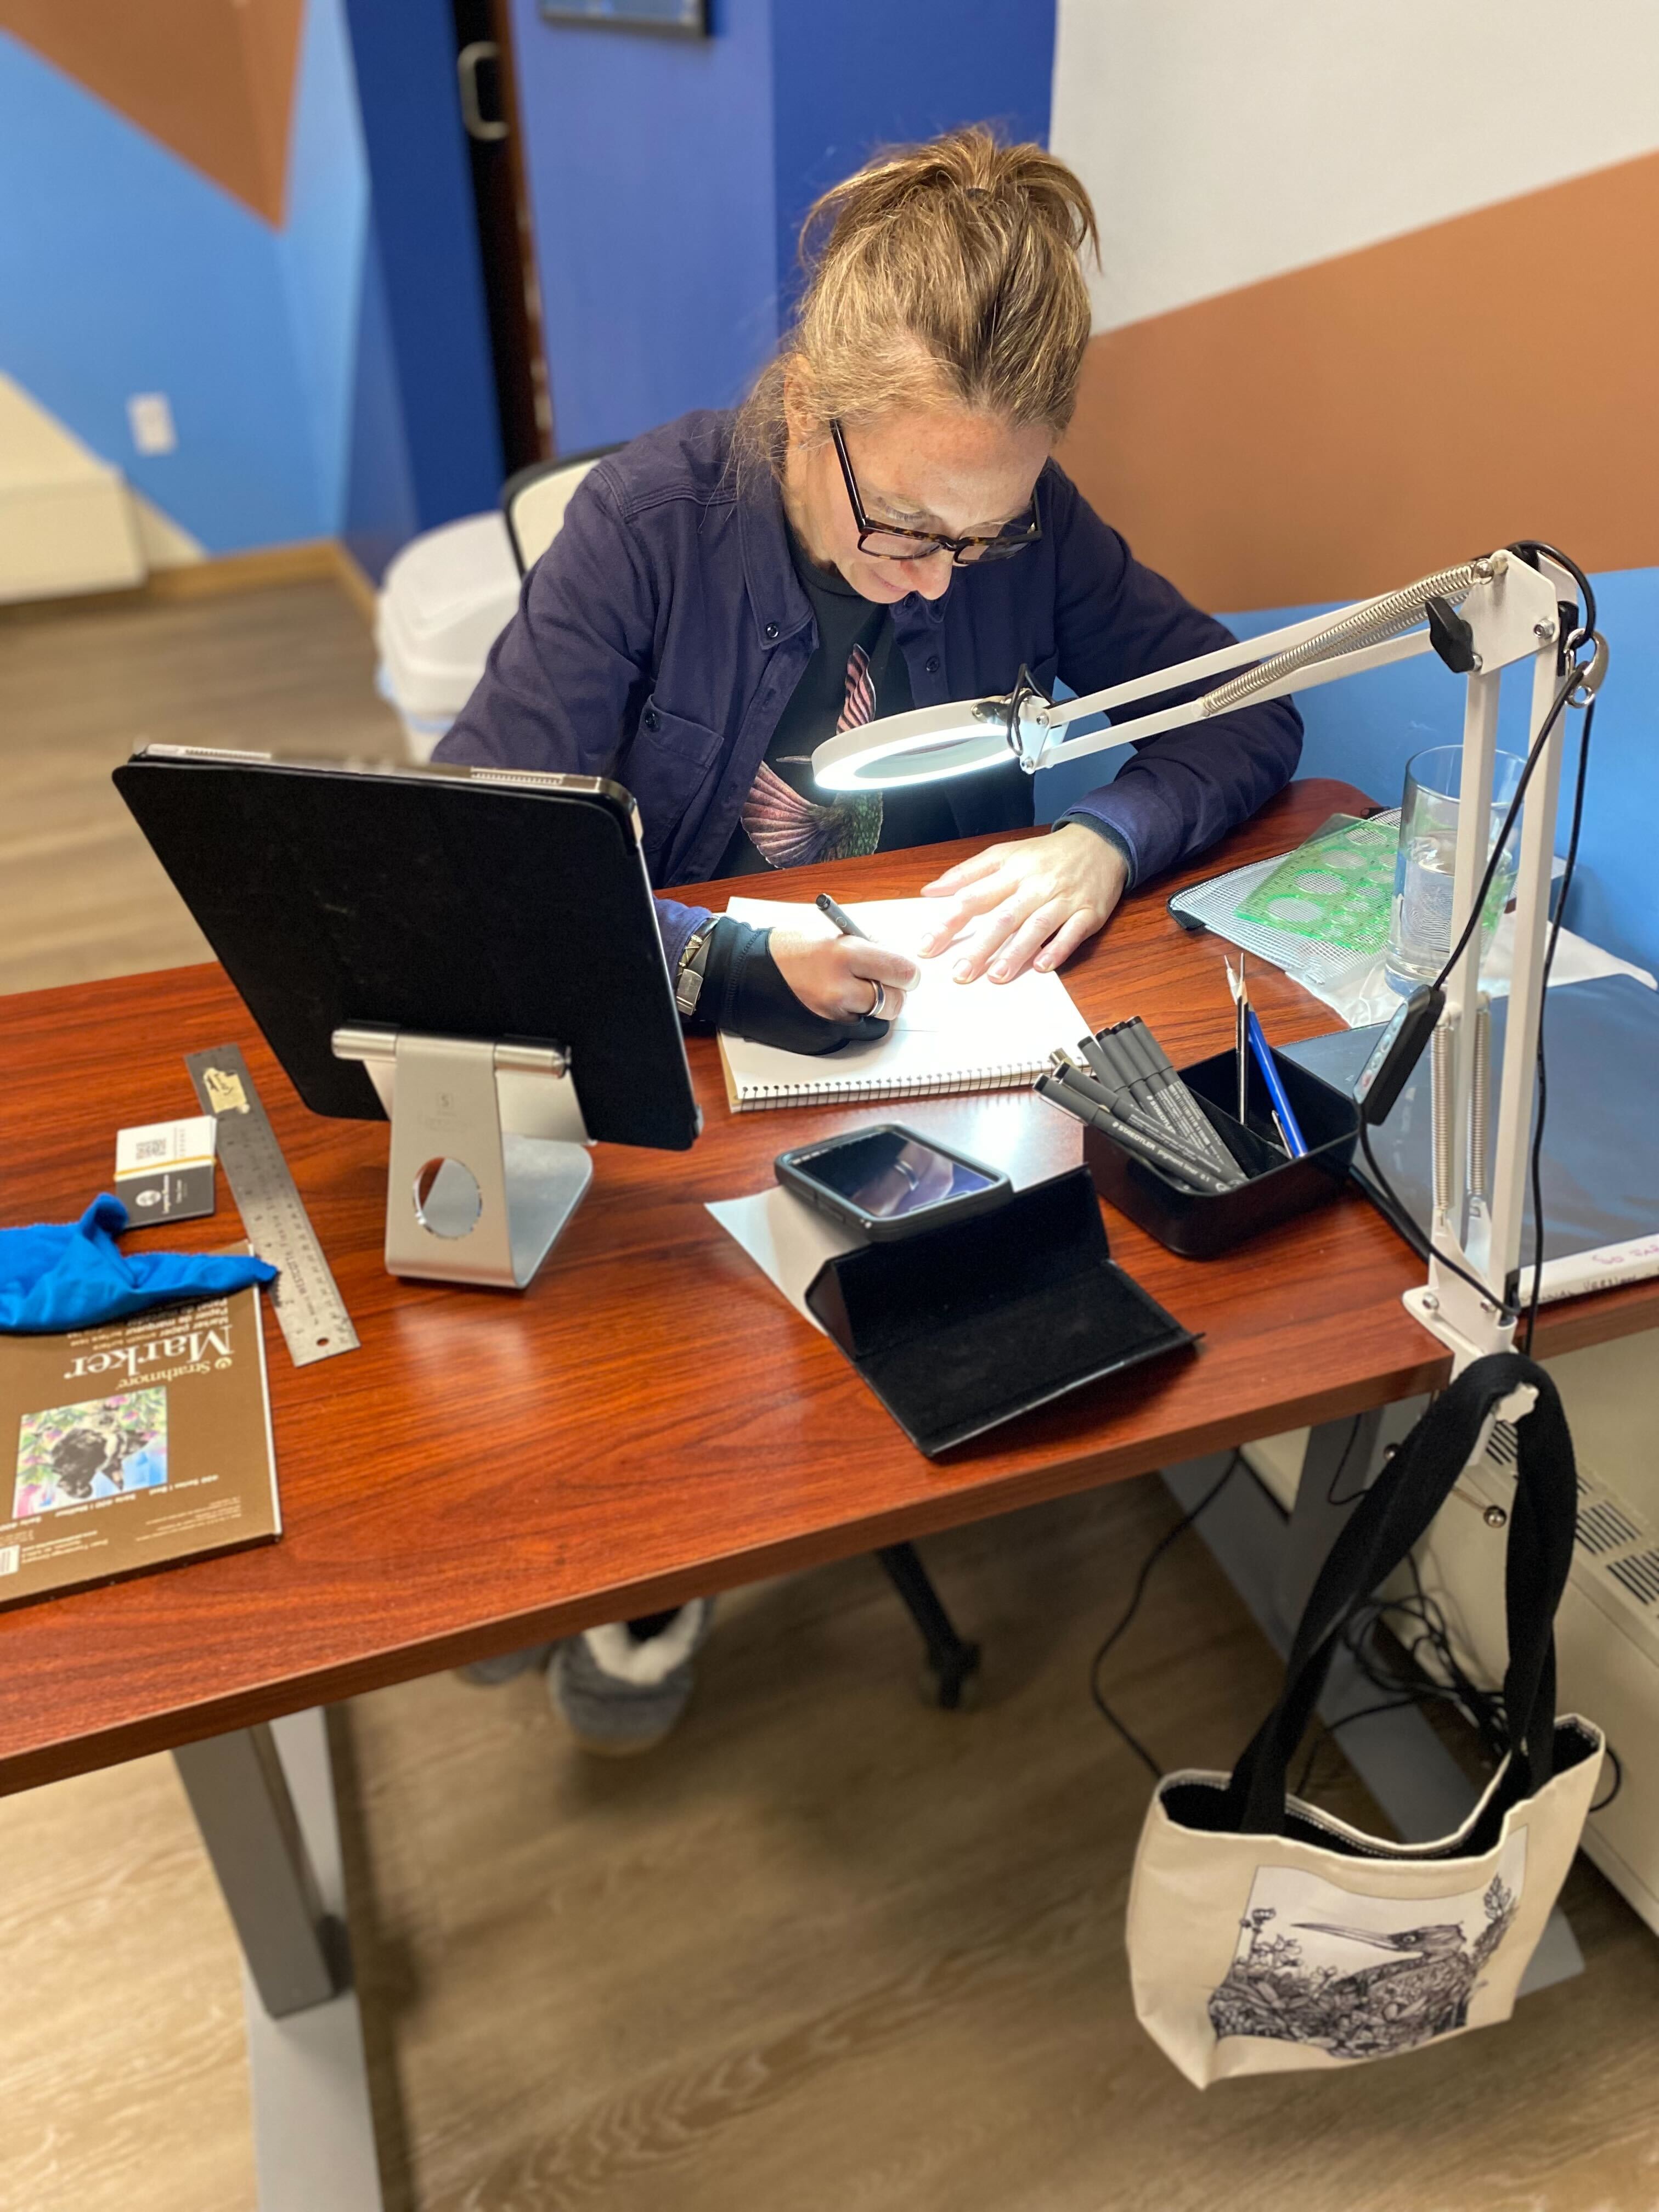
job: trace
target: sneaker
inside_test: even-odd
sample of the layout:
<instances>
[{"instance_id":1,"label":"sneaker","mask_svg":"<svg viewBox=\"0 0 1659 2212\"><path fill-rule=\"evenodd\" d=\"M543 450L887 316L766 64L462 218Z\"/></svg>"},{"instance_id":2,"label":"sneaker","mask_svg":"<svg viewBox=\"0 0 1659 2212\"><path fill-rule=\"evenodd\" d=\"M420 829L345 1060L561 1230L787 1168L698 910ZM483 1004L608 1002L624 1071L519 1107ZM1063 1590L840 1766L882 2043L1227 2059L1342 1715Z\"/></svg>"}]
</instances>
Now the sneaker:
<instances>
[{"instance_id":1,"label":"sneaker","mask_svg":"<svg viewBox=\"0 0 1659 2212\"><path fill-rule=\"evenodd\" d=\"M713 1600L698 1600L639 1626L616 1622L586 1632L557 1646L548 1672L550 1699L581 1747L601 1755L624 1756L652 1749L674 1730L689 1703L694 1683L691 1659L706 1638L714 1612Z\"/></svg>"},{"instance_id":2,"label":"sneaker","mask_svg":"<svg viewBox=\"0 0 1659 2212\"><path fill-rule=\"evenodd\" d=\"M456 1678L476 1686L495 1687L545 1665L555 1648L550 1643L502 1654L453 1669Z\"/></svg>"}]
</instances>

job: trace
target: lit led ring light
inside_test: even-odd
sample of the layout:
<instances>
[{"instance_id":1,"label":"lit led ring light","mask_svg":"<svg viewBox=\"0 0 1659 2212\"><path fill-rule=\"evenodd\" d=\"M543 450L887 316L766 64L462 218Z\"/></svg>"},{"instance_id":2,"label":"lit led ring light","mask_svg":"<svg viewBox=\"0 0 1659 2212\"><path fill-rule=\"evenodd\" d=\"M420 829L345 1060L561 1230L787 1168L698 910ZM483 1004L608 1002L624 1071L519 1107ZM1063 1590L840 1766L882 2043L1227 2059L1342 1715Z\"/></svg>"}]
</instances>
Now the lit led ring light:
<instances>
[{"instance_id":1,"label":"lit led ring light","mask_svg":"<svg viewBox=\"0 0 1659 2212\"><path fill-rule=\"evenodd\" d=\"M813 778L819 787L830 792L854 792L919 785L1006 764L1013 757L1030 774L1038 768L1053 729L1048 718L1049 703L1024 672L1012 694L916 709L842 732L818 746L812 755Z\"/></svg>"}]
</instances>

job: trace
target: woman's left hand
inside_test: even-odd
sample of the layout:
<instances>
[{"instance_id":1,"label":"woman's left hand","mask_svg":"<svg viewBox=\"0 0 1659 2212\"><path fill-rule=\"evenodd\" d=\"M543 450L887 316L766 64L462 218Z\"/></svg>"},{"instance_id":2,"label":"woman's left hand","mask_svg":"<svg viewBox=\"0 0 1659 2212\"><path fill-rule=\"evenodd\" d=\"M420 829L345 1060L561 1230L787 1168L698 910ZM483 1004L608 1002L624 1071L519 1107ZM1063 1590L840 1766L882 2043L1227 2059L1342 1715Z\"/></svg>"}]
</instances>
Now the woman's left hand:
<instances>
[{"instance_id":1,"label":"woman's left hand","mask_svg":"<svg viewBox=\"0 0 1659 2212\"><path fill-rule=\"evenodd\" d=\"M994 845L924 886L923 896L950 902L918 948L924 958L954 950L953 980L967 982L988 971L994 981L1012 981L1030 965L1042 971L1056 968L1103 926L1122 896L1127 882L1127 865L1115 844L1079 823L1070 823L1042 837ZM979 924L959 946L955 940L975 921Z\"/></svg>"}]
</instances>

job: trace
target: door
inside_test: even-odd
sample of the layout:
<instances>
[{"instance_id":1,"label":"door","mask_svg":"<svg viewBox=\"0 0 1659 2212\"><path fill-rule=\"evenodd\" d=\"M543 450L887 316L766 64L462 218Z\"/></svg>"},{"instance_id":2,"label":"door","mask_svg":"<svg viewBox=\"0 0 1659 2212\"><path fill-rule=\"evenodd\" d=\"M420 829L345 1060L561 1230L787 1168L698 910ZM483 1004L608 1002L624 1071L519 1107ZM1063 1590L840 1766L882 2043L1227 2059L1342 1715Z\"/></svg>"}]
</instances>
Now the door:
<instances>
[{"instance_id":1,"label":"door","mask_svg":"<svg viewBox=\"0 0 1659 2212\"><path fill-rule=\"evenodd\" d=\"M452 0L462 115L467 134L506 474L555 454L550 389L543 343L540 301L525 181L507 0Z\"/></svg>"}]
</instances>

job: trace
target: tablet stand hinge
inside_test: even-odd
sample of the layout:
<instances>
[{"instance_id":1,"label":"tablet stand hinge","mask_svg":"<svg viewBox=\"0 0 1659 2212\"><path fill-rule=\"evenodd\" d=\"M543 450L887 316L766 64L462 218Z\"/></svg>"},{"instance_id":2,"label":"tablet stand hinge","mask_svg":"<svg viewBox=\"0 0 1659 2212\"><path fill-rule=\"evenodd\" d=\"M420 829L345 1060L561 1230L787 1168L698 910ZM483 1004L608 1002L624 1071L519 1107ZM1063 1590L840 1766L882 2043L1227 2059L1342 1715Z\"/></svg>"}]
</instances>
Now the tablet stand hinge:
<instances>
[{"instance_id":1,"label":"tablet stand hinge","mask_svg":"<svg viewBox=\"0 0 1659 2212\"><path fill-rule=\"evenodd\" d=\"M387 1270L399 1276L521 1290L529 1284L579 1205L592 1177L592 1164L568 1054L556 1047L428 1035L375 1026L351 1026L333 1032L335 1055L364 1063L392 1122L385 1250Z\"/></svg>"}]
</instances>

